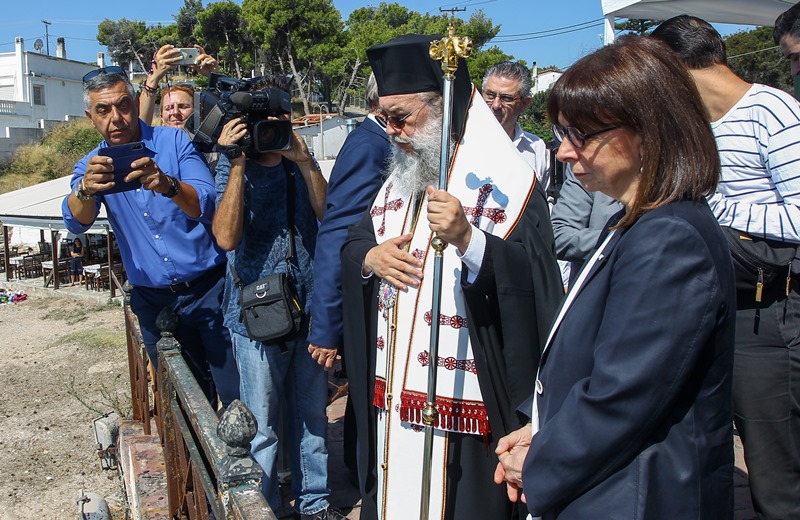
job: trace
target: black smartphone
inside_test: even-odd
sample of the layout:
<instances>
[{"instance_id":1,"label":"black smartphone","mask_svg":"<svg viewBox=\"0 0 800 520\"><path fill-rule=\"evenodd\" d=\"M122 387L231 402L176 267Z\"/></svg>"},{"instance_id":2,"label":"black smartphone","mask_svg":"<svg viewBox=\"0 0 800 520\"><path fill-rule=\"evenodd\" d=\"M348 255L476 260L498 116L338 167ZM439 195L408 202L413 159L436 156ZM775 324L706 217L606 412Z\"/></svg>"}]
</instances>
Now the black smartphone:
<instances>
[{"instance_id":1,"label":"black smartphone","mask_svg":"<svg viewBox=\"0 0 800 520\"><path fill-rule=\"evenodd\" d=\"M104 195L134 190L141 187L141 183L137 178L130 182L125 182L124 178L132 171L131 163L139 159L146 157L153 157L154 153L146 148L142 142L138 141L119 145L115 145L102 148L98 151L98 155L109 157L113 159L114 186L110 189L102 192L99 194Z\"/></svg>"}]
</instances>

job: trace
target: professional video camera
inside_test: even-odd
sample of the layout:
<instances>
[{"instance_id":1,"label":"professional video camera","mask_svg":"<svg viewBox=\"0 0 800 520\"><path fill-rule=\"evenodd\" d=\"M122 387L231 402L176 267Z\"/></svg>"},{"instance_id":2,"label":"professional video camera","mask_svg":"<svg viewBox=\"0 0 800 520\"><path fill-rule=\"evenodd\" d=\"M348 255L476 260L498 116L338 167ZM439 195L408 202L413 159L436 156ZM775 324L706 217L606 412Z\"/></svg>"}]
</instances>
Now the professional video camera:
<instances>
[{"instance_id":1,"label":"professional video camera","mask_svg":"<svg viewBox=\"0 0 800 520\"><path fill-rule=\"evenodd\" d=\"M204 152L212 151L225 124L232 119L242 117L246 123L248 132L237 144L248 155L279 150L287 150L291 147L292 127L291 121L267 119L271 116L277 116L291 113L291 102L289 94L280 89L270 88L256 91L261 78L245 79L238 79L227 77L217 73L212 73L209 78L208 88L196 93L192 141Z\"/></svg>"}]
</instances>

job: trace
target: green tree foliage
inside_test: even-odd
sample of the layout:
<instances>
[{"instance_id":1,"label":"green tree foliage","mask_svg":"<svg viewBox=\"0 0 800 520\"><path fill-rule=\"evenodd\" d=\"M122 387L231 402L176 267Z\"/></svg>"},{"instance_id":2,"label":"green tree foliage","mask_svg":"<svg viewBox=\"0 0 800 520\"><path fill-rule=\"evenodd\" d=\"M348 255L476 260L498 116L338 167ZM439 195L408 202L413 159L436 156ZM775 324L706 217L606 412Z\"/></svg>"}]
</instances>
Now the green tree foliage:
<instances>
[{"instance_id":1,"label":"green tree foliage","mask_svg":"<svg viewBox=\"0 0 800 520\"><path fill-rule=\"evenodd\" d=\"M352 94L365 83L370 71L365 50L374 45L385 42L401 34L447 34L450 17L442 14L433 15L427 14L423 15L398 4L381 2L377 7L371 6L354 10L345 22L346 42L341 58L331 64L328 73L335 81L340 107L344 106L347 95ZM493 24L482 10L477 10L466 22L456 18L454 24L456 34L470 37L473 42L473 54L469 62L471 80L479 82L486 69L497 62L512 58L494 47L484 51L480 49L499 33L500 27Z\"/></svg>"},{"instance_id":2,"label":"green tree foliage","mask_svg":"<svg viewBox=\"0 0 800 520\"><path fill-rule=\"evenodd\" d=\"M108 47L111 58L117 63L124 67L134 61L138 62L145 71L146 69L143 56L147 54L147 47L144 37L147 30L143 21L134 21L123 18L118 21L104 19L98 26L97 39L99 43ZM149 59L145 60L149 63Z\"/></svg>"},{"instance_id":3,"label":"green tree foliage","mask_svg":"<svg viewBox=\"0 0 800 520\"><path fill-rule=\"evenodd\" d=\"M652 29L661 23L661 20L641 19L627 19L623 22L615 23L615 31L626 33L632 33L642 35L649 33Z\"/></svg>"},{"instance_id":4,"label":"green tree foliage","mask_svg":"<svg viewBox=\"0 0 800 520\"><path fill-rule=\"evenodd\" d=\"M203 11L202 0L184 0L184 5L179 10L178 14L174 16L177 35L176 45L187 46L195 42L195 32L199 25L199 14Z\"/></svg>"},{"instance_id":5,"label":"green tree foliage","mask_svg":"<svg viewBox=\"0 0 800 520\"><path fill-rule=\"evenodd\" d=\"M483 78L489 68L500 62L513 60L513 56L506 54L495 45L483 50L473 51L472 55L468 60L468 65L470 78L474 85L480 88L482 84Z\"/></svg>"},{"instance_id":6,"label":"green tree foliage","mask_svg":"<svg viewBox=\"0 0 800 520\"><path fill-rule=\"evenodd\" d=\"M793 81L790 74L788 62L774 44L771 27L761 27L754 30L735 33L725 38L729 66L738 75L749 82L761 83L793 93Z\"/></svg>"},{"instance_id":7,"label":"green tree foliage","mask_svg":"<svg viewBox=\"0 0 800 520\"><path fill-rule=\"evenodd\" d=\"M526 110L520 117L518 122L523 129L540 137L546 142L552 141L553 137L551 129L552 125L547 114L547 100L550 92L549 90L544 92L540 92L532 96L531 102Z\"/></svg>"},{"instance_id":8,"label":"green tree foliage","mask_svg":"<svg viewBox=\"0 0 800 520\"><path fill-rule=\"evenodd\" d=\"M399 35L407 33L412 19L419 19L420 15L396 3L381 2L377 7L372 6L359 8L352 11L345 23L344 30L344 44L338 57L326 63L325 72L334 82L333 96L342 111L347 103L348 96L353 96L358 91L362 91L369 73L369 68L366 53L367 48L387 41Z\"/></svg>"},{"instance_id":9,"label":"green tree foliage","mask_svg":"<svg viewBox=\"0 0 800 520\"><path fill-rule=\"evenodd\" d=\"M241 57L248 54L250 50L250 38L242 14L242 9L234 2L228 0L209 4L205 10L197 12L198 24L195 33L199 40L205 44L206 51L215 54L217 58L224 62L224 66L238 77L242 77L242 66Z\"/></svg>"},{"instance_id":10,"label":"green tree foliage","mask_svg":"<svg viewBox=\"0 0 800 520\"><path fill-rule=\"evenodd\" d=\"M341 15L330 0L244 0L242 4L242 13L257 43L268 52L268 57L276 61L280 71L291 74L299 93L306 114L310 113L309 94L317 88L324 88L331 83L323 71L326 63L337 58L344 42Z\"/></svg>"}]
</instances>

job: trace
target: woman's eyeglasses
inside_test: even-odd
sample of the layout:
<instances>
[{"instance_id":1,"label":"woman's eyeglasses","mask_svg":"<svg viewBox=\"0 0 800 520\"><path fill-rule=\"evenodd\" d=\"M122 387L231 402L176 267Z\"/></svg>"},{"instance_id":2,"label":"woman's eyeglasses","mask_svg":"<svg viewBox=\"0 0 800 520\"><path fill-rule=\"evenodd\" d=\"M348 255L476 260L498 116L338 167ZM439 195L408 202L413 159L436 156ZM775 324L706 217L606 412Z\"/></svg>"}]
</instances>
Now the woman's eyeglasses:
<instances>
[{"instance_id":1,"label":"woman's eyeglasses","mask_svg":"<svg viewBox=\"0 0 800 520\"><path fill-rule=\"evenodd\" d=\"M485 101L490 104L497 98L500 98L501 105L505 106L509 106L515 101L521 98L520 96L512 96L508 94L498 94L490 90L484 90L482 94Z\"/></svg>"},{"instance_id":2,"label":"woman's eyeglasses","mask_svg":"<svg viewBox=\"0 0 800 520\"><path fill-rule=\"evenodd\" d=\"M567 127L565 128L557 124L553 124L552 129L556 139L560 142L563 142L564 138L567 138L575 149L582 149L586 144L587 140L605 132L618 128L618 126L609 126L596 131L585 134L573 127Z\"/></svg>"},{"instance_id":3,"label":"woman's eyeglasses","mask_svg":"<svg viewBox=\"0 0 800 520\"><path fill-rule=\"evenodd\" d=\"M387 124L399 130L405 126L405 121L413 114L417 112L427 105L427 103L424 103L418 107L407 114L401 117L390 116L385 114L376 115L376 117L384 128Z\"/></svg>"},{"instance_id":4,"label":"woman's eyeglasses","mask_svg":"<svg viewBox=\"0 0 800 520\"><path fill-rule=\"evenodd\" d=\"M110 66L93 70L84 75L82 79L83 83L85 84L100 75L110 74L115 75L120 75L127 78L127 74L123 68L118 66Z\"/></svg>"}]
</instances>

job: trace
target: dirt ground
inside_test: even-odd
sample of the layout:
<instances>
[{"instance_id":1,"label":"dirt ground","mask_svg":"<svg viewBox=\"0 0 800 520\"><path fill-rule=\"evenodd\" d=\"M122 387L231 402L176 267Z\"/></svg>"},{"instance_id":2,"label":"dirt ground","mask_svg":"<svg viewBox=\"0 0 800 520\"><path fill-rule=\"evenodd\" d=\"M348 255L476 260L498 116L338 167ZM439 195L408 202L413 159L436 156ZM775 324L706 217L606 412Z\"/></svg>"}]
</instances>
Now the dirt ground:
<instances>
[{"instance_id":1,"label":"dirt ground","mask_svg":"<svg viewBox=\"0 0 800 520\"><path fill-rule=\"evenodd\" d=\"M104 471L94 447L93 420L109 412L128 414L130 409L123 314L119 304L102 304L34 293L25 302L0 306L0 518L5 520L26 519L79 519L78 498L81 490L91 491L105 497L116 517L124 518L124 496L117 470Z\"/></svg>"}]
</instances>

